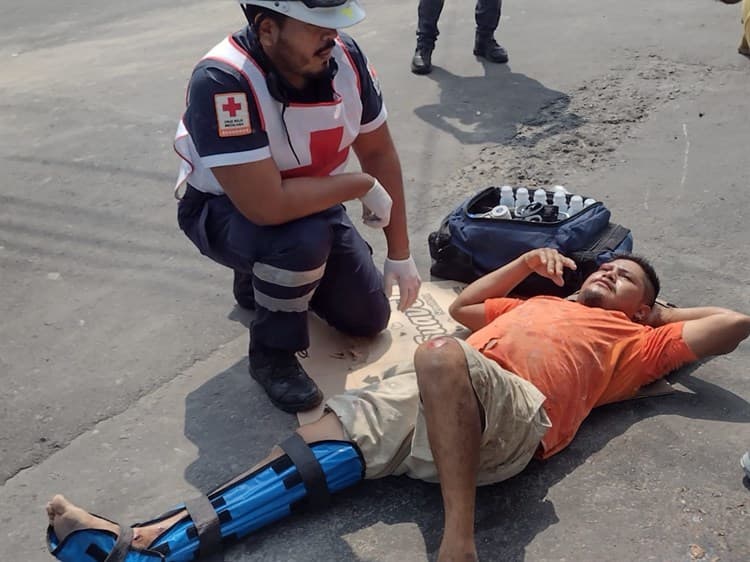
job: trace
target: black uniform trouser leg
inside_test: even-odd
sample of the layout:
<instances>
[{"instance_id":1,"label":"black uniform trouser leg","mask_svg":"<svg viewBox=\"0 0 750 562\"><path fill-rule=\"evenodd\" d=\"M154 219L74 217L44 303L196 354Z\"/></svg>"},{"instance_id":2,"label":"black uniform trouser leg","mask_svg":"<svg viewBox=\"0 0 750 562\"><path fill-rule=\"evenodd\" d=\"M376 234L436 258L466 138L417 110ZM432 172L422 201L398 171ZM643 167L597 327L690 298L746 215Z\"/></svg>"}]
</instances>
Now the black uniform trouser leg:
<instances>
[{"instance_id":1,"label":"black uniform trouser leg","mask_svg":"<svg viewBox=\"0 0 750 562\"><path fill-rule=\"evenodd\" d=\"M386 327L390 313L390 306L383 292L382 276L372 261L370 248L352 224L343 207L339 205L322 212L277 226L258 226L241 215L226 196L208 196L191 189L180 204L178 218L181 227L202 253L217 262L238 271L252 273L256 315L251 330L252 340L268 347L296 352L309 346L307 311L311 308L336 328L353 335L373 335Z\"/></svg>"}]
</instances>

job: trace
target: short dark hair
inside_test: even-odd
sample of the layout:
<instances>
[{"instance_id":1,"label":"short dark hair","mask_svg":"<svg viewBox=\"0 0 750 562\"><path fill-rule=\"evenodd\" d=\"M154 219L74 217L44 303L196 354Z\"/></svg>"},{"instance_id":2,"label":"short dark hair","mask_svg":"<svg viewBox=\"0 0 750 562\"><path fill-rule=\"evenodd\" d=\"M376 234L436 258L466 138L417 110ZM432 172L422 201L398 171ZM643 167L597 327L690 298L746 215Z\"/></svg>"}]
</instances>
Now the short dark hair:
<instances>
[{"instance_id":1,"label":"short dark hair","mask_svg":"<svg viewBox=\"0 0 750 562\"><path fill-rule=\"evenodd\" d=\"M609 261L620 260L627 260L638 264L644 272L648 281L647 292L648 301L649 306L653 306L660 291L660 280L653 266L648 259L640 255L636 254L614 253ZM649 289L652 294L648 295Z\"/></svg>"},{"instance_id":2,"label":"short dark hair","mask_svg":"<svg viewBox=\"0 0 750 562\"><path fill-rule=\"evenodd\" d=\"M278 12L254 5L250 5L242 4L241 7L251 27L253 27L257 32L257 27L260 23L262 19L269 18L276 22L280 28L288 17Z\"/></svg>"}]
</instances>

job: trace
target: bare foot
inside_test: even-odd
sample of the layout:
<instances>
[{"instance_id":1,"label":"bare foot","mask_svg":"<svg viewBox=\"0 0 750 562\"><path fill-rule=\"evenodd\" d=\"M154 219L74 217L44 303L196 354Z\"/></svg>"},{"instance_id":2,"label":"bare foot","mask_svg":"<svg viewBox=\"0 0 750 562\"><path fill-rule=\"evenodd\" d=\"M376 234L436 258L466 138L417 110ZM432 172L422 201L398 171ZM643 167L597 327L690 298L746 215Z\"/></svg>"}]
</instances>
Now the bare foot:
<instances>
[{"instance_id":1,"label":"bare foot","mask_svg":"<svg viewBox=\"0 0 750 562\"><path fill-rule=\"evenodd\" d=\"M47 505L46 509L50 524L53 528L58 539L62 541L74 531L86 529L93 529L110 531L119 537L119 526L106 520L97 517L74 505L61 495L56 495ZM134 537L132 543L134 547L143 549L149 546L160 535L180 520L187 514L184 510L173 516L148 526L134 528Z\"/></svg>"},{"instance_id":2,"label":"bare foot","mask_svg":"<svg viewBox=\"0 0 750 562\"><path fill-rule=\"evenodd\" d=\"M85 529L96 529L110 531L119 536L119 526L94 516L69 502L66 498L61 495L57 495L47 504L46 509L49 519L49 523L54 529L56 535L60 541L64 540L68 535L75 531Z\"/></svg>"}]
</instances>

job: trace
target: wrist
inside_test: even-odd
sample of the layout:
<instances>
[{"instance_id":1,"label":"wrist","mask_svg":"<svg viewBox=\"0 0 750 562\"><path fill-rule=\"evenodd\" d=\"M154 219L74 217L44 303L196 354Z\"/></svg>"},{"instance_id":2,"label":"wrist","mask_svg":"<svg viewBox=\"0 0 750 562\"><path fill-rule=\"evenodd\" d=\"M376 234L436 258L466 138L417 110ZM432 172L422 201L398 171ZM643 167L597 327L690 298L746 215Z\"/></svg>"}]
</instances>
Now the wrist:
<instances>
[{"instance_id":1,"label":"wrist","mask_svg":"<svg viewBox=\"0 0 750 562\"><path fill-rule=\"evenodd\" d=\"M360 197L364 197L374 189L375 189L379 182L375 177L369 174L365 173L360 173L360 179L362 188L361 189Z\"/></svg>"},{"instance_id":2,"label":"wrist","mask_svg":"<svg viewBox=\"0 0 750 562\"><path fill-rule=\"evenodd\" d=\"M659 327L669 322L668 318L668 313L669 309L659 303L655 303L652 308L651 313L647 321L647 324L653 327Z\"/></svg>"},{"instance_id":3,"label":"wrist","mask_svg":"<svg viewBox=\"0 0 750 562\"><path fill-rule=\"evenodd\" d=\"M676 308L667 307L656 303L655 307L658 312L658 319L661 325L667 324L675 320L675 312Z\"/></svg>"},{"instance_id":4,"label":"wrist","mask_svg":"<svg viewBox=\"0 0 750 562\"><path fill-rule=\"evenodd\" d=\"M536 267L536 264L532 264L531 262L534 257L533 252L528 252L517 258L516 263L517 266L523 266L530 273L534 271Z\"/></svg>"},{"instance_id":5,"label":"wrist","mask_svg":"<svg viewBox=\"0 0 750 562\"><path fill-rule=\"evenodd\" d=\"M387 251L387 258L391 260L402 261L411 258L409 236L404 232L398 231L394 232L392 224L385 232Z\"/></svg>"},{"instance_id":6,"label":"wrist","mask_svg":"<svg viewBox=\"0 0 750 562\"><path fill-rule=\"evenodd\" d=\"M408 248L404 250L388 250L387 257L389 260L396 261L404 261L410 258L410 252Z\"/></svg>"}]
</instances>

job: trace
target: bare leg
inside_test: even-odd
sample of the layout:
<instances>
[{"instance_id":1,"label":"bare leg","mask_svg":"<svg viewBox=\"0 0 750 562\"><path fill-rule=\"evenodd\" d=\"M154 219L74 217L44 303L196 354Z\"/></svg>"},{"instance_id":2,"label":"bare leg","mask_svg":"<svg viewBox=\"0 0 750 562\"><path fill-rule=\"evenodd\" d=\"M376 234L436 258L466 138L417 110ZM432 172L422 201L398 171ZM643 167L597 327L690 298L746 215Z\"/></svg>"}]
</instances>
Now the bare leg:
<instances>
[{"instance_id":1,"label":"bare leg","mask_svg":"<svg viewBox=\"0 0 750 562\"><path fill-rule=\"evenodd\" d=\"M76 506L60 495L56 495L47 505L46 509L50 524L54 529L56 536L61 541L75 530L90 529L106 530L119 534L119 527L112 523L94 516ZM342 427L337 417L332 414L328 414L316 422L300 427L297 431L308 443L323 440L347 440ZM142 549L146 548L165 531L185 517L187 512L181 511L173 516L148 526L134 528L133 547ZM252 471L283 455L283 451L276 445L268 456L250 469ZM235 482L231 481L222 486L220 490Z\"/></svg>"},{"instance_id":2,"label":"bare leg","mask_svg":"<svg viewBox=\"0 0 750 562\"><path fill-rule=\"evenodd\" d=\"M438 338L420 346L415 354L415 366L431 448L439 474L445 514L443 537L438 557L439 562L473 561L477 559L474 537L475 500L481 431L480 408L470 380L464 352L456 341L449 338Z\"/></svg>"}]
</instances>

